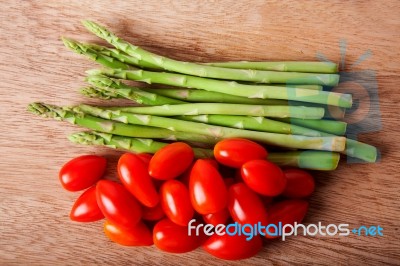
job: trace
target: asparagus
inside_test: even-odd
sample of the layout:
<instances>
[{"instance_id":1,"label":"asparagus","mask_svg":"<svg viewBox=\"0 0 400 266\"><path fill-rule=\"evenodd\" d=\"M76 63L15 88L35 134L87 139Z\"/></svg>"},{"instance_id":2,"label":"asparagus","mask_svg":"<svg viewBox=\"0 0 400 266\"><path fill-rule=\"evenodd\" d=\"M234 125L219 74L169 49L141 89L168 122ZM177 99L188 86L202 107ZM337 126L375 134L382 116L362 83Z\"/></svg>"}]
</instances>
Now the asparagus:
<instances>
[{"instance_id":1,"label":"asparagus","mask_svg":"<svg viewBox=\"0 0 400 266\"><path fill-rule=\"evenodd\" d=\"M82 132L70 135L69 138L72 142L87 145L97 145L106 146L110 148L128 150L136 153L139 152L154 153L159 149L166 145L166 143L159 142L148 139L145 140L127 137L123 137L115 135L97 132ZM289 152L270 152L267 159L283 167L296 167L317 170L323 170L327 171L331 170L335 170L339 161L340 157L338 153L322 151L293 151ZM195 155L199 158L213 157L213 150L194 148Z\"/></svg>"},{"instance_id":2,"label":"asparagus","mask_svg":"<svg viewBox=\"0 0 400 266\"><path fill-rule=\"evenodd\" d=\"M217 62L205 63L206 65L229 68L240 69L268 70L273 71L301 72L320 73L338 73L338 68L337 64L330 62L295 62L289 61L283 62L259 62L239 61L234 62Z\"/></svg>"},{"instance_id":3,"label":"asparagus","mask_svg":"<svg viewBox=\"0 0 400 266\"><path fill-rule=\"evenodd\" d=\"M340 159L340 155L334 152L320 151L301 151L279 152L273 152L269 153L267 159L281 166L295 167L302 168L317 170L323 170L327 171L336 169Z\"/></svg>"},{"instance_id":4,"label":"asparagus","mask_svg":"<svg viewBox=\"0 0 400 266\"><path fill-rule=\"evenodd\" d=\"M235 137L246 138L272 145L291 148L339 151L343 151L345 147L345 138L341 137L310 137L295 135L289 135L263 132L251 131L211 125L163 117L130 113L117 110L109 110L87 105L81 105L75 108L77 111L104 118L126 123L165 128L175 131L179 131L192 133L203 134L203 135L218 138L226 138Z\"/></svg>"},{"instance_id":5,"label":"asparagus","mask_svg":"<svg viewBox=\"0 0 400 266\"><path fill-rule=\"evenodd\" d=\"M310 73L288 72L263 71L253 70L247 70L223 68L192 63L175 60L149 52L137 46L131 44L118 37L103 27L91 21L86 20L82 22L87 29L99 37L105 40L118 49L133 57L145 62L156 65L165 70L191 75L211 78L235 80L250 81L266 83L287 83L310 84L315 84L333 86L337 85L339 80L339 75L333 74L320 74Z\"/></svg>"},{"instance_id":6,"label":"asparagus","mask_svg":"<svg viewBox=\"0 0 400 266\"><path fill-rule=\"evenodd\" d=\"M183 101L167 97L150 92L141 90L141 89L135 87L129 86L116 79L112 79L105 76L97 75L93 75L86 78L88 83L96 87L101 88L106 91L111 93L116 94L140 104L149 105L158 105L173 104L186 103Z\"/></svg>"},{"instance_id":7,"label":"asparagus","mask_svg":"<svg viewBox=\"0 0 400 266\"><path fill-rule=\"evenodd\" d=\"M163 129L145 126L140 126L107 120L103 119L79 112L74 111L70 108L66 107L58 107L58 106L41 103L31 103L28 107L29 112L45 117L68 122L74 124L93 130L122 136L142 138L152 138L170 140L174 140L193 141L202 142L210 144L214 144L220 139L214 137L184 132L177 132L166 129Z\"/></svg>"},{"instance_id":8,"label":"asparagus","mask_svg":"<svg viewBox=\"0 0 400 266\"><path fill-rule=\"evenodd\" d=\"M334 135L319 131L307 128L260 117L247 117L223 115L202 115L198 116L179 116L178 118L183 120L201 122L222 126L261 131L266 132L271 132L285 134L291 134L308 136L319 137L333 137ZM351 157L361 159L367 162L375 162L377 157L377 152L376 148L370 145L346 138L346 148L343 153Z\"/></svg>"},{"instance_id":9,"label":"asparagus","mask_svg":"<svg viewBox=\"0 0 400 266\"><path fill-rule=\"evenodd\" d=\"M305 119L319 119L323 117L324 113L324 109L322 108L299 106L276 106L254 105L226 104L220 103L192 103L188 104L181 104L171 105L136 107L109 107L110 110L119 110L132 113L162 116L190 115L209 114L223 114L257 116L276 117L280 118L285 117L293 117Z\"/></svg>"},{"instance_id":10,"label":"asparagus","mask_svg":"<svg viewBox=\"0 0 400 266\"><path fill-rule=\"evenodd\" d=\"M94 132L85 132L75 133L68 136L68 138L71 142L87 145L101 145L116 149L116 148L121 149L127 150L136 153L154 153L160 149L168 145L168 143L158 142L151 139L134 138L126 137L105 133L93 131ZM213 156L213 151L208 149L198 148L193 148L194 153L196 158L208 158Z\"/></svg>"},{"instance_id":11,"label":"asparagus","mask_svg":"<svg viewBox=\"0 0 400 266\"><path fill-rule=\"evenodd\" d=\"M250 98L259 98L264 99L269 98L324 104L338 106L348 108L352 106L352 98L350 94L346 94L323 91L318 91L300 88L268 86L262 85L252 85L240 84L236 82L210 79L185 75L181 74L160 72L153 72L139 69L135 70L107 69L101 70L93 69L86 72L90 75L105 75L111 77L145 82L176 86L180 87L193 88L223 93Z\"/></svg>"},{"instance_id":12,"label":"asparagus","mask_svg":"<svg viewBox=\"0 0 400 266\"><path fill-rule=\"evenodd\" d=\"M117 93L111 92L108 90L98 88L94 87L84 87L79 90L79 91L81 94L91 98L99 98L105 100L107 100L115 98L125 98Z\"/></svg>"},{"instance_id":13,"label":"asparagus","mask_svg":"<svg viewBox=\"0 0 400 266\"><path fill-rule=\"evenodd\" d=\"M345 134L347 126L347 123L342 121L330 120L312 120L308 119L286 118L274 118L274 120L280 121L285 123L297 125L309 128L336 135L341 135Z\"/></svg>"}]
</instances>

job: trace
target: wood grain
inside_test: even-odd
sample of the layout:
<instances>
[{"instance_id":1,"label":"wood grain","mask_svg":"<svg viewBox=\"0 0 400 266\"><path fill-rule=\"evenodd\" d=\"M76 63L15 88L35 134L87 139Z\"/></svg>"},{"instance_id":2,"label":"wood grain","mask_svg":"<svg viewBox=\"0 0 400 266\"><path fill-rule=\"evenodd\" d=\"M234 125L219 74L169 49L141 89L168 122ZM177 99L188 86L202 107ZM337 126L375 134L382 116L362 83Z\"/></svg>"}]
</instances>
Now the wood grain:
<instances>
[{"instance_id":1,"label":"wood grain","mask_svg":"<svg viewBox=\"0 0 400 266\"><path fill-rule=\"evenodd\" d=\"M80 20L88 18L101 22L129 40L150 50L179 59L202 61L221 60L315 60L318 52L339 63L340 53L338 44L341 39L347 40L346 71L371 69L376 71L380 100L381 130L363 135L360 139L380 147L382 158L378 164L347 164L344 159L337 171L330 173L315 173L318 181L317 191L311 200L311 210L305 222L348 223L352 226L380 224L384 229L384 237L293 237L284 242L276 241L266 244L262 252L252 259L231 264L266 265L309 264L332 265L365 265L400 264L399 211L399 192L400 142L398 113L400 73L400 1L164 1L62 1L1 1L0 100L0 147L1 151L0 170L0 265L81 265L94 264L127 265L135 264L146 265L218 265L227 263L210 257L201 250L181 255L163 254L154 248L127 248L111 243L102 233L102 223L79 224L68 221L68 212L78 194L62 191L57 179L58 168L67 160L79 154L101 154L109 158L109 177L115 177L115 162L120 153L106 149L73 145L64 136L78 129L73 126L36 117L24 111L27 104L37 100L57 104L70 104L89 101L77 93L77 88L83 85L83 71L95 65L65 49L58 37L64 35L87 41L100 41L80 26ZM354 67L350 67L367 49L373 53L371 57Z\"/></svg>"}]
</instances>

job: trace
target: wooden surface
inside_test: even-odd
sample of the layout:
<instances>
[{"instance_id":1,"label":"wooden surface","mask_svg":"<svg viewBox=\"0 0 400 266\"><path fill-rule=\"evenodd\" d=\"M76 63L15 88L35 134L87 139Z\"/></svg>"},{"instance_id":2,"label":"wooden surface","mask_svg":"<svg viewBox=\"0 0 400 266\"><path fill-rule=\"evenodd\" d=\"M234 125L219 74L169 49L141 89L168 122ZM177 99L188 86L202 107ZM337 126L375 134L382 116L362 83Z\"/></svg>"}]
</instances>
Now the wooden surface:
<instances>
[{"instance_id":1,"label":"wooden surface","mask_svg":"<svg viewBox=\"0 0 400 266\"><path fill-rule=\"evenodd\" d=\"M63 35L87 41L100 41L80 26L80 20L88 18L101 22L120 35L150 50L179 59L204 61L219 60L315 60L318 51L337 63L340 59L339 40L347 40L346 71L371 69L376 71L379 90L382 130L364 135L360 139L379 147L382 154L381 162L374 164L347 164L344 159L337 171L330 173L317 173L318 184L306 222L348 223L352 226L369 225L381 225L384 229L384 237L292 237L285 242L277 241L267 244L261 253L249 260L232 264L271 265L290 264L361 265L400 264L399 207L400 125L398 115L400 72L400 1L394 1L268 1L62 1L0 1L0 28L0 75L0 133L0 265L57 265L106 264L112 265L151 264L167 265L182 264L218 265L227 263L209 256L201 250L181 255L161 253L153 247L143 248L126 248L112 243L102 234L102 223L78 224L70 221L68 215L71 205L79 194L62 191L57 176L60 165L76 155L89 153L105 155L109 160L109 177L115 176L114 166L119 152L70 144L65 135L79 129L70 125L33 116L25 110L27 104L37 100L57 104L70 104L89 101L76 92L83 83L83 71L96 65L68 51L58 39ZM349 68L368 49L373 55L355 67Z\"/></svg>"}]
</instances>

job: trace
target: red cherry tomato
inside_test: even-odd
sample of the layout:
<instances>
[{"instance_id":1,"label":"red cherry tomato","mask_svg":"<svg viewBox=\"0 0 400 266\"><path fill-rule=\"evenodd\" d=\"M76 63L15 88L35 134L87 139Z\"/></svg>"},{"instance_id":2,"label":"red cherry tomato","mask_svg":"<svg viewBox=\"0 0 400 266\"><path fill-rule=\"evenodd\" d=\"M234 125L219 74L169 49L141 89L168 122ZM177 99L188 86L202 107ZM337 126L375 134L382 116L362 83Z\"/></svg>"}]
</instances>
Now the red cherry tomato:
<instances>
[{"instance_id":1,"label":"red cherry tomato","mask_svg":"<svg viewBox=\"0 0 400 266\"><path fill-rule=\"evenodd\" d=\"M268 223L278 225L281 221L282 225L289 224L294 225L295 222L300 223L304 218L307 212L309 204L306 200L285 200L280 202L274 203L268 208ZM266 238L275 238L279 237L276 233L273 227L270 227L266 235ZM290 230L290 228L286 228L286 232Z\"/></svg>"},{"instance_id":2,"label":"red cherry tomato","mask_svg":"<svg viewBox=\"0 0 400 266\"><path fill-rule=\"evenodd\" d=\"M190 175L192 168L194 164L193 162L185 171L184 173L180 175L179 180L180 181L186 186L188 187L189 185Z\"/></svg>"},{"instance_id":3,"label":"red cherry tomato","mask_svg":"<svg viewBox=\"0 0 400 266\"><path fill-rule=\"evenodd\" d=\"M195 249L200 246L203 240L204 236L195 236L195 230L192 231L190 237L188 234L188 227L178 225L168 219L163 219L157 223L153 229L153 239L155 246L161 250L168 252L175 253L182 253L191 251Z\"/></svg>"},{"instance_id":4,"label":"red cherry tomato","mask_svg":"<svg viewBox=\"0 0 400 266\"><path fill-rule=\"evenodd\" d=\"M224 178L223 180L227 189L229 189L230 186L236 183L235 179L233 178Z\"/></svg>"},{"instance_id":5,"label":"red cherry tomato","mask_svg":"<svg viewBox=\"0 0 400 266\"><path fill-rule=\"evenodd\" d=\"M255 142L246 139L234 138L223 140L217 143L214 148L214 155L217 161L221 164L236 168L239 168L245 163L252 160L262 159L266 159L268 154L265 148Z\"/></svg>"},{"instance_id":6,"label":"red cherry tomato","mask_svg":"<svg viewBox=\"0 0 400 266\"><path fill-rule=\"evenodd\" d=\"M221 210L226 207L227 201L227 191L223 180L217 169L210 162L206 160L198 159L192 169L190 176L189 187L190 199L194 208L198 213L202 214L206 214L215 213Z\"/></svg>"},{"instance_id":7,"label":"red cherry tomato","mask_svg":"<svg viewBox=\"0 0 400 266\"><path fill-rule=\"evenodd\" d=\"M219 169L219 165L218 162L214 159L209 158L207 159L203 159L209 162L218 170Z\"/></svg>"},{"instance_id":8,"label":"red cherry tomato","mask_svg":"<svg viewBox=\"0 0 400 266\"><path fill-rule=\"evenodd\" d=\"M149 168L149 172L151 176L157 179L166 180L172 179L177 177L185 171L191 164L194 158L194 153L192 149L188 144L181 142L175 142L164 147L155 153L150 161Z\"/></svg>"},{"instance_id":9,"label":"red cherry tomato","mask_svg":"<svg viewBox=\"0 0 400 266\"><path fill-rule=\"evenodd\" d=\"M136 154L142 161L146 163L147 167L148 166L153 155L146 153L138 153L140 154Z\"/></svg>"},{"instance_id":10,"label":"red cherry tomato","mask_svg":"<svg viewBox=\"0 0 400 266\"><path fill-rule=\"evenodd\" d=\"M215 213L204 215L202 216L204 221L208 224L213 224L211 225L216 226L219 224L226 224L230 217L230 216L229 212L227 208L225 208L220 211Z\"/></svg>"},{"instance_id":11,"label":"red cherry tomato","mask_svg":"<svg viewBox=\"0 0 400 266\"><path fill-rule=\"evenodd\" d=\"M75 158L66 163L61 169L59 173L59 178L62 185L66 190L73 191L79 191L88 188L96 183L103 175L105 171L106 167L106 158L94 155L84 155Z\"/></svg>"},{"instance_id":12,"label":"red cherry tomato","mask_svg":"<svg viewBox=\"0 0 400 266\"><path fill-rule=\"evenodd\" d=\"M144 205L148 207L153 207L157 205L159 201L159 197L155 187L152 179L148 172L147 164L138 156L134 154L130 153L125 153L119 159L117 168L119 177L124 186Z\"/></svg>"},{"instance_id":13,"label":"red cherry tomato","mask_svg":"<svg viewBox=\"0 0 400 266\"><path fill-rule=\"evenodd\" d=\"M153 243L152 233L146 225L142 222L140 222L134 226L129 228L124 228L117 225L113 224L109 221L104 222L104 231L107 237L112 240L112 241L125 246L151 246Z\"/></svg>"},{"instance_id":14,"label":"red cherry tomato","mask_svg":"<svg viewBox=\"0 0 400 266\"><path fill-rule=\"evenodd\" d=\"M259 222L264 225L268 224L267 223L267 213L262 201L260 197L243 183L238 183L231 186L228 192L228 209L234 221L235 221L241 224L256 224Z\"/></svg>"},{"instance_id":15,"label":"red cherry tomato","mask_svg":"<svg viewBox=\"0 0 400 266\"><path fill-rule=\"evenodd\" d=\"M165 216L165 214L162 208L161 203L161 202L154 207L147 207L143 205L142 208L142 218L143 220L152 221L157 221L161 219Z\"/></svg>"},{"instance_id":16,"label":"red cherry tomato","mask_svg":"<svg viewBox=\"0 0 400 266\"><path fill-rule=\"evenodd\" d=\"M262 240L259 235L253 236L250 240L246 240L247 236L243 235L233 235L231 236L225 233L224 235L219 235L215 234L210 237L206 241L203 245L204 250L210 254L218 258L228 260L239 260L249 258L257 254L261 250L262 246Z\"/></svg>"},{"instance_id":17,"label":"red cherry tomato","mask_svg":"<svg viewBox=\"0 0 400 266\"><path fill-rule=\"evenodd\" d=\"M194 212L193 208L190 202L189 192L184 184L176 180L168 180L162 185L160 193L161 195L161 205L166 215L170 220L179 225L187 226L188 222L193 218Z\"/></svg>"},{"instance_id":18,"label":"red cherry tomato","mask_svg":"<svg viewBox=\"0 0 400 266\"><path fill-rule=\"evenodd\" d=\"M93 186L87 190L78 198L74 204L70 213L70 219L74 221L81 222L91 222L100 220L104 218L104 216L101 211L97 203L96 196L96 186Z\"/></svg>"},{"instance_id":19,"label":"red cherry tomato","mask_svg":"<svg viewBox=\"0 0 400 266\"><path fill-rule=\"evenodd\" d=\"M308 172L298 169L288 169L284 171L287 182L285 189L282 194L284 196L290 198L302 198L310 196L313 192L315 187L315 183L314 179Z\"/></svg>"},{"instance_id":20,"label":"red cherry tomato","mask_svg":"<svg viewBox=\"0 0 400 266\"><path fill-rule=\"evenodd\" d=\"M101 180L97 183L96 190L96 197L99 207L106 218L108 220L112 223L125 228L130 228L134 226L138 223L141 218L141 208L137 200L129 192L124 186L115 182L107 180Z\"/></svg>"},{"instance_id":21,"label":"red cherry tomato","mask_svg":"<svg viewBox=\"0 0 400 266\"><path fill-rule=\"evenodd\" d=\"M252 189L258 193L267 196L276 196L282 193L285 188L287 182L282 170L278 166L271 162L264 160L255 160L246 163L242 166L241 171L243 181Z\"/></svg>"}]
</instances>

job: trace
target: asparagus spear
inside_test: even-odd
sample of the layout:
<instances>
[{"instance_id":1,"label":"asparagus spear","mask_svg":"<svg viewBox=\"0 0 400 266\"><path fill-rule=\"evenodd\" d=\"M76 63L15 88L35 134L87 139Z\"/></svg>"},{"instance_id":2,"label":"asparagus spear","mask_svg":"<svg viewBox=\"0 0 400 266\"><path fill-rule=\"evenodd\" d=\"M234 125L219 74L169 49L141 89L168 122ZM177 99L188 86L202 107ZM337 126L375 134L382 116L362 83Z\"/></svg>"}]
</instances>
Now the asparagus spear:
<instances>
[{"instance_id":1,"label":"asparagus spear","mask_svg":"<svg viewBox=\"0 0 400 266\"><path fill-rule=\"evenodd\" d=\"M330 62L294 62L290 61L282 62L259 62L239 61L234 62L217 62L205 63L206 65L229 68L240 69L268 70L273 71L303 72L316 73L338 73L338 68L337 64Z\"/></svg>"},{"instance_id":2,"label":"asparagus spear","mask_svg":"<svg viewBox=\"0 0 400 266\"><path fill-rule=\"evenodd\" d=\"M183 104L169 105L155 106L133 107L107 107L111 110L118 110L131 113L164 116L189 115L210 114L220 114L243 115L255 116L278 117L293 117L305 119L319 119L323 117L324 113L324 109L322 108L299 106L276 106L254 105L228 104L218 103L192 103L188 104Z\"/></svg>"},{"instance_id":3,"label":"asparagus spear","mask_svg":"<svg viewBox=\"0 0 400 266\"><path fill-rule=\"evenodd\" d=\"M235 80L250 81L266 83L287 83L310 84L315 84L333 86L337 86L339 79L339 75L333 74L297 73L299 72L284 72L266 71L233 69L209 66L175 60L152 53L131 44L118 37L103 27L91 21L86 20L82 22L87 29L99 37L105 40L118 49L133 57L145 62L156 65L166 70L191 75L211 78Z\"/></svg>"},{"instance_id":4,"label":"asparagus spear","mask_svg":"<svg viewBox=\"0 0 400 266\"><path fill-rule=\"evenodd\" d=\"M232 81L227 81L203 78L174 73L154 72L139 69L137 70L105 69L103 70L93 69L86 72L90 75L105 75L111 77L138 81L176 86L190 88L194 88L250 98L258 98L265 99L269 98L324 104L338 106L348 108L352 106L352 98L350 94L346 94L323 91L318 91L300 88L268 86L262 85L252 85L242 84Z\"/></svg>"},{"instance_id":5,"label":"asparagus spear","mask_svg":"<svg viewBox=\"0 0 400 266\"><path fill-rule=\"evenodd\" d=\"M68 138L71 142L87 145L101 145L116 149L117 148L131 151L137 153L154 153L168 144L169 143L158 142L151 139L133 138L105 133L93 131L94 132L85 132L75 133L68 136ZM196 158L208 158L213 156L213 151L208 149L198 148L193 148L194 153Z\"/></svg>"},{"instance_id":6,"label":"asparagus spear","mask_svg":"<svg viewBox=\"0 0 400 266\"><path fill-rule=\"evenodd\" d=\"M334 152L320 151L314 151L309 150L305 151L301 151L279 152L273 152L269 153L267 159L281 166L295 167L302 168L317 170L325 170L327 171L336 169L340 159L340 155Z\"/></svg>"},{"instance_id":7,"label":"asparagus spear","mask_svg":"<svg viewBox=\"0 0 400 266\"><path fill-rule=\"evenodd\" d=\"M170 118L124 112L117 110L109 110L87 105L81 105L73 110L75 110L95 116L131 124L135 124L149 126L165 128L172 130L201 134L212 137L219 138L239 137L246 138L272 145L291 148L339 151L343 151L345 147L345 138L341 137L310 137L295 135L290 135L235 129L226 127L216 126L200 123L185 121Z\"/></svg>"},{"instance_id":8,"label":"asparagus spear","mask_svg":"<svg viewBox=\"0 0 400 266\"><path fill-rule=\"evenodd\" d=\"M202 122L215 125L223 126L267 132L272 132L284 134L290 134L319 137L331 137L335 135L303 127L259 117L246 117L240 116L218 115L201 115L199 116L180 116L177 118L190 121ZM343 153L351 157L361 159L367 162L375 162L377 157L377 152L376 148L370 145L346 138L346 148Z\"/></svg>"},{"instance_id":9,"label":"asparagus spear","mask_svg":"<svg viewBox=\"0 0 400 266\"><path fill-rule=\"evenodd\" d=\"M341 135L345 134L347 126L347 123L342 121L330 120L313 120L307 119L287 118L276 118L272 119L275 120L291 124L297 125L324 132L329 133L336 135Z\"/></svg>"},{"instance_id":10,"label":"asparagus spear","mask_svg":"<svg viewBox=\"0 0 400 266\"><path fill-rule=\"evenodd\" d=\"M145 126L140 126L112 121L73 111L71 108L65 107L58 107L58 106L41 103L32 103L28 106L28 110L35 114L45 117L68 122L72 124L75 124L92 130L124 136L143 138L152 138L170 140L174 140L193 141L202 142L210 144L214 144L220 139L214 137L184 132L177 132L166 129L157 128Z\"/></svg>"},{"instance_id":11,"label":"asparagus spear","mask_svg":"<svg viewBox=\"0 0 400 266\"><path fill-rule=\"evenodd\" d=\"M222 93L199 90L171 89L139 88L127 85L120 81L101 75L87 77L87 81L96 88L85 88L80 92L91 97L98 97L104 99L108 99L114 97L123 97L137 102L140 94L136 93L139 90L157 94L168 98L169 103L174 103L170 98L181 100L181 102L174 102L177 103L184 103L184 101L193 102L210 102L210 98L214 102L248 104L271 105L287 105L300 106L304 104L301 102L288 102L283 100L267 99L251 99L243 97L230 95ZM330 106L328 109L325 105L312 104L308 103L307 106L312 107L321 107L325 108L325 117L331 117L331 112L336 119L344 117L344 111L341 107ZM147 100L147 105L156 105L160 102L153 103ZM157 98L154 96L149 96L146 98ZM141 101L142 102L146 102L146 99ZM137 95L134 97L130 96L132 95Z\"/></svg>"},{"instance_id":12,"label":"asparagus spear","mask_svg":"<svg viewBox=\"0 0 400 266\"><path fill-rule=\"evenodd\" d=\"M149 140L145 140L127 137L123 137L99 132L83 132L70 135L69 138L72 142L87 145L101 145L116 149L121 149L136 152L154 153L159 149L166 145L166 143L158 142ZM317 170L323 170L327 171L331 170L335 170L339 161L340 157L338 153L322 151L293 151L289 152L270 152L267 159L281 166L296 167ZM213 150L194 148L195 154L197 158L208 157L213 157Z\"/></svg>"},{"instance_id":13,"label":"asparagus spear","mask_svg":"<svg viewBox=\"0 0 400 266\"><path fill-rule=\"evenodd\" d=\"M147 105L156 105L175 104L186 103L183 101L167 97L150 92L141 90L141 89L135 87L129 86L116 79L112 79L105 76L97 75L93 76L90 76L86 78L89 84L102 89L108 92L119 95L127 99L129 99L137 103Z\"/></svg>"}]
</instances>

